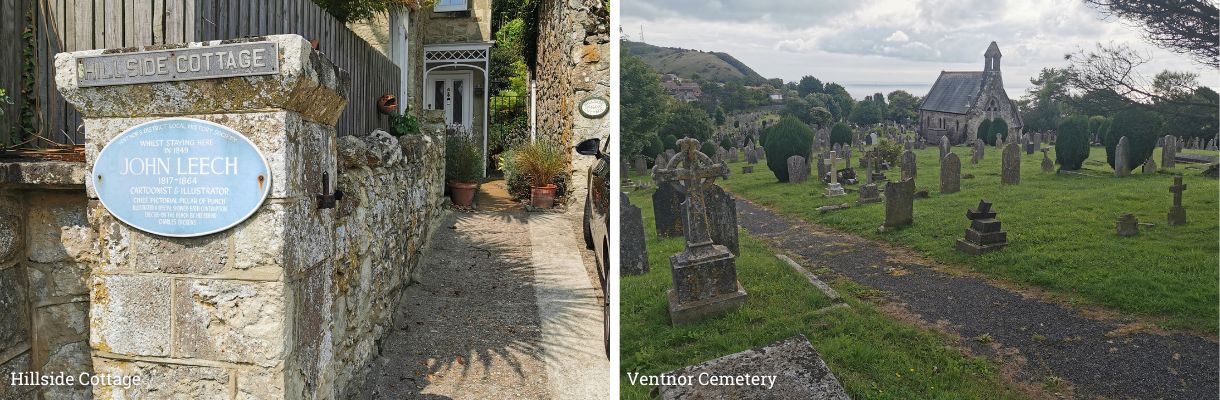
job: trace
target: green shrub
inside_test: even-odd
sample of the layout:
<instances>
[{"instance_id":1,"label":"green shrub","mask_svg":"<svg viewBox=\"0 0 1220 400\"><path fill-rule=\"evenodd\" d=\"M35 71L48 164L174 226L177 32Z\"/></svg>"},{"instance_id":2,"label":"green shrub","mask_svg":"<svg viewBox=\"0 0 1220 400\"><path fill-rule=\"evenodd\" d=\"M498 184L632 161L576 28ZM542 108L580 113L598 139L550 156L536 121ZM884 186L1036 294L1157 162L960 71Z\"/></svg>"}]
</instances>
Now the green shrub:
<instances>
[{"instance_id":1,"label":"green shrub","mask_svg":"<svg viewBox=\"0 0 1220 400\"><path fill-rule=\"evenodd\" d=\"M735 145L731 139L726 137L720 141L720 147L726 149L726 150L735 147Z\"/></svg>"},{"instance_id":2,"label":"green shrub","mask_svg":"<svg viewBox=\"0 0 1220 400\"><path fill-rule=\"evenodd\" d=\"M480 147L471 137L461 134L453 134L446 137L446 178L451 181L466 182L477 182L481 176L482 156Z\"/></svg>"},{"instance_id":3,"label":"green shrub","mask_svg":"<svg viewBox=\"0 0 1220 400\"><path fill-rule=\"evenodd\" d=\"M709 141L702 144L700 148L701 152L709 157L714 157L717 150L717 146L713 143Z\"/></svg>"},{"instance_id":4,"label":"green shrub","mask_svg":"<svg viewBox=\"0 0 1220 400\"><path fill-rule=\"evenodd\" d=\"M648 139L648 146L641 151L642 155L646 156L650 158L655 158L659 154L663 153L665 149L662 141L655 135L651 135Z\"/></svg>"},{"instance_id":5,"label":"green shrub","mask_svg":"<svg viewBox=\"0 0 1220 400\"><path fill-rule=\"evenodd\" d=\"M789 178L787 167L787 159L794 155L799 155L809 161L813 136L813 131L805 124L795 117L785 116L776 124L764 131L764 137L768 138L765 147L767 165L780 182L787 182Z\"/></svg>"},{"instance_id":6,"label":"green shrub","mask_svg":"<svg viewBox=\"0 0 1220 400\"><path fill-rule=\"evenodd\" d=\"M983 140L987 145L995 145L997 138L1003 138L1004 140L1008 140L1008 124L1001 118L995 118L993 119L984 119L980 124L977 130L977 137Z\"/></svg>"},{"instance_id":7,"label":"green shrub","mask_svg":"<svg viewBox=\"0 0 1220 400\"><path fill-rule=\"evenodd\" d=\"M841 122L834 124L830 134L830 139L831 145L837 144L850 145L852 141L852 130L847 124Z\"/></svg>"},{"instance_id":8,"label":"green shrub","mask_svg":"<svg viewBox=\"0 0 1220 400\"><path fill-rule=\"evenodd\" d=\"M1091 119L1082 115L1078 115L1062 120L1057 129L1058 138L1055 145L1056 161L1060 166L1060 170L1079 170L1090 153L1089 143L1091 134L1090 129L1093 125Z\"/></svg>"},{"instance_id":9,"label":"green shrub","mask_svg":"<svg viewBox=\"0 0 1220 400\"><path fill-rule=\"evenodd\" d=\"M678 149L676 143L678 139L673 135L665 135L662 139L663 149L671 149L676 151Z\"/></svg>"},{"instance_id":10,"label":"green shrub","mask_svg":"<svg viewBox=\"0 0 1220 400\"><path fill-rule=\"evenodd\" d=\"M977 138L982 139L986 144L991 145L995 145L995 139L992 132L991 127L991 119L983 119L977 128L976 133Z\"/></svg>"},{"instance_id":11,"label":"green shrub","mask_svg":"<svg viewBox=\"0 0 1220 400\"><path fill-rule=\"evenodd\" d=\"M1109 139L1106 143L1107 153L1107 161L1113 168L1115 163L1115 148L1120 138L1126 136L1128 140L1127 156L1130 163L1129 167L1133 169L1151 157L1156 145L1157 138L1163 134L1164 119L1156 113L1142 108L1133 108L1119 113L1109 119L1110 124L1107 134Z\"/></svg>"},{"instance_id":12,"label":"green shrub","mask_svg":"<svg viewBox=\"0 0 1220 400\"><path fill-rule=\"evenodd\" d=\"M887 162L891 165L896 165L903 150L902 146L896 142L888 139L882 138L866 153L864 161L866 162L870 161L866 158L877 157L876 162L878 169L883 161Z\"/></svg>"},{"instance_id":13,"label":"green shrub","mask_svg":"<svg viewBox=\"0 0 1220 400\"><path fill-rule=\"evenodd\" d=\"M1096 116L1088 117L1088 133L1090 136L1099 134L1102 126L1107 120L1107 118L1103 116Z\"/></svg>"},{"instance_id":14,"label":"green shrub","mask_svg":"<svg viewBox=\"0 0 1220 400\"><path fill-rule=\"evenodd\" d=\"M991 123L991 127L992 133L993 138L1003 138L1007 144L1010 140L1008 137L1008 125L1004 119L1000 118L994 118Z\"/></svg>"}]
</instances>

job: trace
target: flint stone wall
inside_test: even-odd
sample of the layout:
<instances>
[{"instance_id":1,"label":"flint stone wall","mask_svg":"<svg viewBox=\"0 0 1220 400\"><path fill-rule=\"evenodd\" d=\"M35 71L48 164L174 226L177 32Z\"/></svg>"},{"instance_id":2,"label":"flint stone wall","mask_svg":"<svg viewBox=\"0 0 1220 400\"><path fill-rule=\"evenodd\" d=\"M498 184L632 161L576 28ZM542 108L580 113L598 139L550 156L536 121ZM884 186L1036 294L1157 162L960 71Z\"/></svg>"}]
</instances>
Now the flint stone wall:
<instances>
[{"instance_id":1,"label":"flint stone wall","mask_svg":"<svg viewBox=\"0 0 1220 400\"><path fill-rule=\"evenodd\" d=\"M74 376L93 371L88 342L88 268L94 252L95 239L87 223L83 180L87 174L83 163L29 160L0 163L0 379L0 399L52 398L59 399L81 399L91 397L91 388L84 386L59 386L43 388L36 386L11 386L10 372L63 373Z\"/></svg>"},{"instance_id":2,"label":"flint stone wall","mask_svg":"<svg viewBox=\"0 0 1220 400\"><path fill-rule=\"evenodd\" d=\"M298 35L278 35L255 39L278 41L281 72L277 75L90 88L76 88L74 55L133 50L100 50L57 55L59 89L85 116L87 162L92 163L103 146L124 130L157 117L184 116L216 122L241 132L264 154L271 168L272 186L266 202L249 218L225 232L194 238L159 237L133 229L109 214L90 187L76 202L89 245L82 253L87 262L88 347L96 373L143 377L143 386L97 386L91 392L98 398L343 398L354 391L390 320L396 299L419 261L419 250L427 240L440 211L443 180L443 127L434 123L425 124L425 134L398 139L381 132L338 138L334 123L346 102L346 76ZM318 209L316 195L321 191L324 172L345 195L334 209ZM192 48L220 43L189 43ZM257 93L235 87L264 88Z\"/></svg>"},{"instance_id":3,"label":"flint stone wall","mask_svg":"<svg viewBox=\"0 0 1220 400\"><path fill-rule=\"evenodd\" d=\"M598 96L610 101L610 65L611 61L609 11L603 0L574 0L570 1L544 1L540 6L540 22L536 66L533 76L537 78L537 134L559 142L568 147L572 160L570 186L567 201L582 204L587 188L587 171L594 161L593 157L576 154L571 147L588 138L601 138L603 146L608 141L610 114L617 105L610 103L611 111L601 118L587 118L579 112L580 102L592 96Z\"/></svg>"}]
</instances>

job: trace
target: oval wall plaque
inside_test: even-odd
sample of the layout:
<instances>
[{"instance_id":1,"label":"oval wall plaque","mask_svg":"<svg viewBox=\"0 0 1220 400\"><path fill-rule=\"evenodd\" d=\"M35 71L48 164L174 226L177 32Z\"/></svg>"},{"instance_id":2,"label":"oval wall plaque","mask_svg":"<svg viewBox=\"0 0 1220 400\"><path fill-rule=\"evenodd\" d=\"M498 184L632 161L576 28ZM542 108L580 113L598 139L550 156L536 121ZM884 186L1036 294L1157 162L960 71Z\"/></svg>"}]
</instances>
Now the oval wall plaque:
<instances>
[{"instance_id":1,"label":"oval wall plaque","mask_svg":"<svg viewBox=\"0 0 1220 400\"><path fill-rule=\"evenodd\" d=\"M260 151L242 134L226 126L193 118L167 118L147 122L128 129L109 142L98 155L91 176L93 186L104 207L119 220L137 229L157 235L175 237L196 237L227 230L251 216L259 208L269 192L271 180L268 164Z\"/></svg>"}]
</instances>

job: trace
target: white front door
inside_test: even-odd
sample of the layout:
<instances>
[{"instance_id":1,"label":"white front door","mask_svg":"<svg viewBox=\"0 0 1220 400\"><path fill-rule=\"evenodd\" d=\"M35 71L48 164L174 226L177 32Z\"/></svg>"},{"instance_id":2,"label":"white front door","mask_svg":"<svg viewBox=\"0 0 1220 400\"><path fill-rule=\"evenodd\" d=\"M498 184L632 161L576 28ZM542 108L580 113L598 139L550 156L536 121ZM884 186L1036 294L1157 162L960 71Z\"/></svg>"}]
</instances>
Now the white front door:
<instances>
[{"instance_id":1,"label":"white front door","mask_svg":"<svg viewBox=\"0 0 1220 400\"><path fill-rule=\"evenodd\" d=\"M432 110L444 110L446 124L463 124L469 132L472 127L471 123L472 117L472 88L473 72L430 72L425 92L425 108Z\"/></svg>"}]
</instances>

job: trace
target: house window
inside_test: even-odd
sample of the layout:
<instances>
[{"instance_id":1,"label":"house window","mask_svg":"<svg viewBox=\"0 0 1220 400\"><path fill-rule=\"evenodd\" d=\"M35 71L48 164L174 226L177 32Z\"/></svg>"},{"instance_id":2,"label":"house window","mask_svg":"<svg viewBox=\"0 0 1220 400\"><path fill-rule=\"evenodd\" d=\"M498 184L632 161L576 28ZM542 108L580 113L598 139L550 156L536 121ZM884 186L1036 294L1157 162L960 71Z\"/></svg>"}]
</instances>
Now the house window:
<instances>
[{"instance_id":1,"label":"house window","mask_svg":"<svg viewBox=\"0 0 1220 400\"><path fill-rule=\"evenodd\" d=\"M443 12L466 11L468 8L468 0L438 0L434 8L434 12Z\"/></svg>"}]
</instances>

